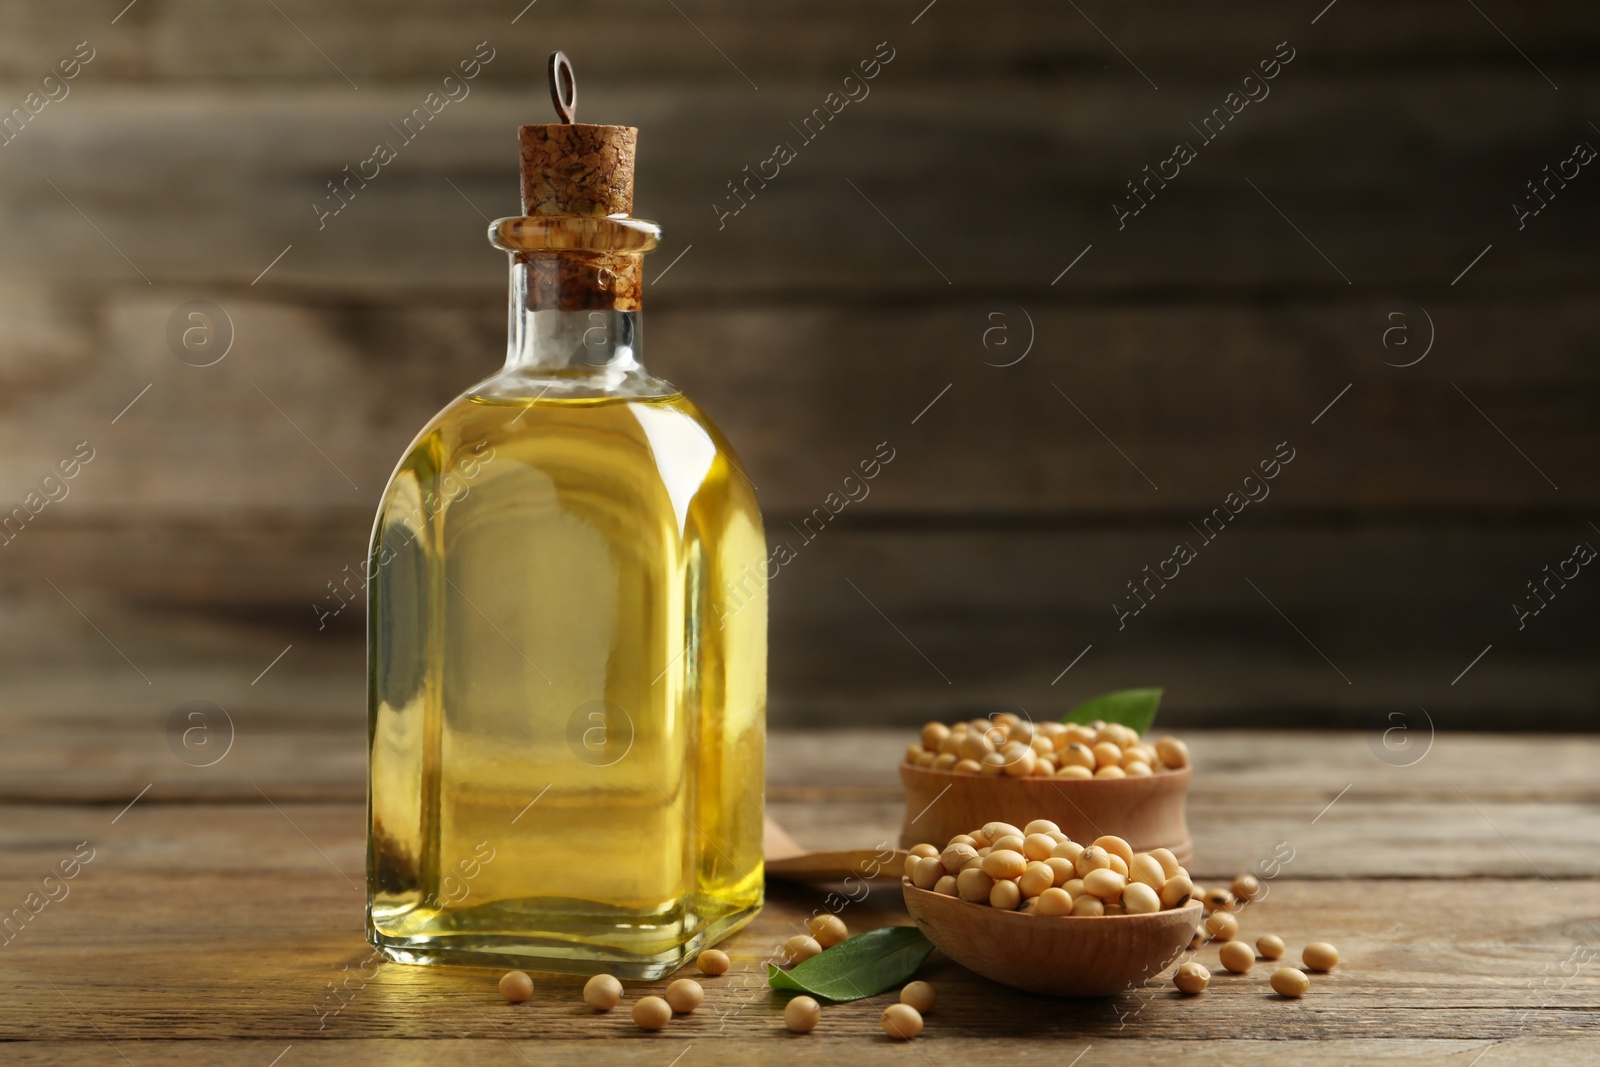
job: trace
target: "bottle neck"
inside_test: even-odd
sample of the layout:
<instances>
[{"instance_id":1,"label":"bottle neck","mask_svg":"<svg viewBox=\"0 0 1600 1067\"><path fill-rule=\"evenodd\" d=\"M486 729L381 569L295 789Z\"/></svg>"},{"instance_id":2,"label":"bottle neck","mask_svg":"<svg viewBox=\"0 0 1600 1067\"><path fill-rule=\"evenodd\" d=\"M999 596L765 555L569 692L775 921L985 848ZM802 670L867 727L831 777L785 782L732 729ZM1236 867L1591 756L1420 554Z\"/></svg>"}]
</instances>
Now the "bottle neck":
<instances>
[{"instance_id":1,"label":"bottle neck","mask_svg":"<svg viewBox=\"0 0 1600 1067\"><path fill-rule=\"evenodd\" d=\"M602 388L644 373L640 360L641 312L608 306L572 309L559 306L541 277L548 274L547 266L520 255L512 255L510 266L509 324L506 372Z\"/></svg>"}]
</instances>

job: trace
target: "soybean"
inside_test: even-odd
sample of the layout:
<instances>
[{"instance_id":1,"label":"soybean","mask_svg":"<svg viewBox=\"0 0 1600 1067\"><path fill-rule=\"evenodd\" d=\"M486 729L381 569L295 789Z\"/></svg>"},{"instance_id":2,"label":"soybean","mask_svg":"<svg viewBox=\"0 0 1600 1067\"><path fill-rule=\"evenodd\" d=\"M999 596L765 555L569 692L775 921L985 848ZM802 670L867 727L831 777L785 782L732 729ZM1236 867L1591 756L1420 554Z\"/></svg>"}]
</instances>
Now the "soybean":
<instances>
[{"instance_id":1,"label":"soybean","mask_svg":"<svg viewBox=\"0 0 1600 1067\"><path fill-rule=\"evenodd\" d=\"M1075 742L1065 747L1059 755L1063 774L1068 767L1078 766L1090 771L1094 771L1096 763L1096 757L1093 751L1083 743Z\"/></svg>"},{"instance_id":2,"label":"soybean","mask_svg":"<svg viewBox=\"0 0 1600 1067\"><path fill-rule=\"evenodd\" d=\"M1038 914L1042 916L1064 916L1071 915L1074 901L1067 891L1057 887L1053 887L1041 893L1037 898L1035 907Z\"/></svg>"},{"instance_id":3,"label":"soybean","mask_svg":"<svg viewBox=\"0 0 1600 1067\"><path fill-rule=\"evenodd\" d=\"M707 949L699 954L697 961L698 969L704 974L710 976L719 976L726 973L731 965L730 959L726 953L717 949Z\"/></svg>"},{"instance_id":4,"label":"soybean","mask_svg":"<svg viewBox=\"0 0 1600 1067\"><path fill-rule=\"evenodd\" d=\"M990 893L989 902L992 907L1003 910L1014 910L1021 902L1022 894L1018 884L1014 881L1004 879L995 881Z\"/></svg>"},{"instance_id":5,"label":"soybean","mask_svg":"<svg viewBox=\"0 0 1600 1067\"><path fill-rule=\"evenodd\" d=\"M911 874L912 884L921 889L932 889L939 879L947 873L944 863L939 857L923 857L917 859Z\"/></svg>"},{"instance_id":6,"label":"soybean","mask_svg":"<svg viewBox=\"0 0 1600 1067\"><path fill-rule=\"evenodd\" d=\"M933 1007L936 1001L936 991L931 984L925 981L913 981L902 988L900 995L900 1003L910 1006L920 1014L927 1014Z\"/></svg>"},{"instance_id":7,"label":"soybean","mask_svg":"<svg viewBox=\"0 0 1600 1067\"><path fill-rule=\"evenodd\" d=\"M1092 847L1099 847L1104 849L1110 854L1121 858L1125 865L1130 865L1135 857L1131 847L1125 839L1114 835L1104 835L1095 840ZM1121 873L1128 874L1127 870Z\"/></svg>"},{"instance_id":8,"label":"soybean","mask_svg":"<svg viewBox=\"0 0 1600 1067\"><path fill-rule=\"evenodd\" d=\"M1218 940L1228 941L1236 938L1239 931L1238 921L1231 912L1219 911L1211 914L1205 921L1205 928L1210 936Z\"/></svg>"},{"instance_id":9,"label":"soybean","mask_svg":"<svg viewBox=\"0 0 1600 1067\"><path fill-rule=\"evenodd\" d=\"M523 971L517 970L508 972L502 976L499 982L499 991L503 998L509 1002L515 1003L528 1000L533 994L533 984L531 978Z\"/></svg>"},{"instance_id":10,"label":"soybean","mask_svg":"<svg viewBox=\"0 0 1600 1067\"><path fill-rule=\"evenodd\" d=\"M969 732L961 739L957 752L963 758L981 762L994 751L993 745L981 734Z\"/></svg>"},{"instance_id":11,"label":"soybean","mask_svg":"<svg viewBox=\"0 0 1600 1067\"><path fill-rule=\"evenodd\" d=\"M1332 944L1325 942L1313 942L1305 946L1302 955L1302 961L1313 970L1325 972L1330 971L1336 966L1340 958L1338 950Z\"/></svg>"},{"instance_id":12,"label":"soybean","mask_svg":"<svg viewBox=\"0 0 1600 1067\"><path fill-rule=\"evenodd\" d=\"M1165 908L1176 908L1184 906L1192 897L1195 888L1187 876L1181 874L1170 878L1162 885L1160 892L1161 902Z\"/></svg>"},{"instance_id":13,"label":"soybean","mask_svg":"<svg viewBox=\"0 0 1600 1067\"><path fill-rule=\"evenodd\" d=\"M1282 957L1286 949L1284 941L1276 935L1263 935L1256 943L1257 952L1264 958L1270 960L1276 960Z\"/></svg>"},{"instance_id":14,"label":"soybean","mask_svg":"<svg viewBox=\"0 0 1600 1067\"><path fill-rule=\"evenodd\" d=\"M982 831L992 844L1003 836L1015 836L1020 838L1024 836L1022 830L1011 824L1000 821L992 821L985 824Z\"/></svg>"},{"instance_id":15,"label":"soybean","mask_svg":"<svg viewBox=\"0 0 1600 1067\"><path fill-rule=\"evenodd\" d=\"M792 998L785 1007L784 1018L787 1029L795 1033L807 1033L814 1029L820 1020L820 1006L816 1000L809 996L802 995Z\"/></svg>"},{"instance_id":16,"label":"soybean","mask_svg":"<svg viewBox=\"0 0 1600 1067\"><path fill-rule=\"evenodd\" d=\"M1052 838L1042 833L1034 833L1027 836L1023 842L1022 852L1027 859L1041 861L1052 856L1057 844Z\"/></svg>"},{"instance_id":17,"label":"soybean","mask_svg":"<svg viewBox=\"0 0 1600 1067\"><path fill-rule=\"evenodd\" d=\"M1205 990L1209 983L1211 973L1202 965L1191 961L1178 967L1173 980L1178 990L1186 995L1195 995Z\"/></svg>"},{"instance_id":18,"label":"soybean","mask_svg":"<svg viewBox=\"0 0 1600 1067\"><path fill-rule=\"evenodd\" d=\"M1149 855L1155 858L1162 866L1167 877L1171 878L1181 873L1182 869L1175 856L1168 848L1157 848L1150 851Z\"/></svg>"},{"instance_id":19,"label":"soybean","mask_svg":"<svg viewBox=\"0 0 1600 1067\"><path fill-rule=\"evenodd\" d=\"M1190 761L1187 745L1180 740L1170 737L1163 737L1157 742L1156 749L1158 757L1164 766L1175 770L1187 767Z\"/></svg>"},{"instance_id":20,"label":"soybean","mask_svg":"<svg viewBox=\"0 0 1600 1067\"><path fill-rule=\"evenodd\" d=\"M704 1001L704 993L702 987L692 979L680 979L671 983L666 990L665 999L674 1012L685 1014L694 1012Z\"/></svg>"},{"instance_id":21,"label":"soybean","mask_svg":"<svg viewBox=\"0 0 1600 1067\"><path fill-rule=\"evenodd\" d=\"M983 872L993 878L1000 879L1019 878L1027 868L1027 861L1021 853L1009 850L997 850L984 857L982 865Z\"/></svg>"},{"instance_id":22,"label":"soybean","mask_svg":"<svg viewBox=\"0 0 1600 1067\"><path fill-rule=\"evenodd\" d=\"M1008 743L1000 754L1004 761L1003 770L1006 775L1014 777L1029 776L1034 770L1038 755L1031 746L1017 742Z\"/></svg>"},{"instance_id":23,"label":"soybean","mask_svg":"<svg viewBox=\"0 0 1600 1067\"><path fill-rule=\"evenodd\" d=\"M657 996L646 996L637 1001L632 1012L633 1021L643 1030L658 1031L664 1028L671 1019L673 1012L667 1001Z\"/></svg>"},{"instance_id":24,"label":"soybean","mask_svg":"<svg viewBox=\"0 0 1600 1067\"><path fill-rule=\"evenodd\" d=\"M622 998L623 988L619 980L608 974L597 974L590 978L583 987L583 998L586 1005L592 1010L602 1012L609 1011L618 1006Z\"/></svg>"},{"instance_id":25,"label":"soybean","mask_svg":"<svg viewBox=\"0 0 1600 1067\"><path fill-rule=\"evenodd\" d=\"M1078 917L1094 917L1103 916L1106 912L1105 903L1100 899L1092 895L1086 894L1073 899L1071 915Z\"/></svg>"},{"instance_id":26,"label":"soybean","mask_svg":"<svg viewBox=\"0 0 1600 1067\"><path fill-rule=\"evenodd\" d=\"M814 939L806 935L794 935L787 940L783 947L783 956L789 963L798 964L819 954L822 950L820 944Z\"/></svg>"},{"instance_id":27,"label":"soybean","mask_svg":"<svg viewBox=\"0 0 1600 1067\"><path fill-rule=\"evenodd\" d=\"M1055 882L1055 873L1045 862L1031 862L1017 883L1024 897L1030 898L1037 897L1046 889L1053 887Z\"/></svg>"},{"instance_id":28,"label":"soybean","mask_svg":"<svg viewBox=\"0 0 1600 1067\"><path fill-rule=\"evenodd\" d=\"M1122 893L1121 902L1126 914L1134 915L1141 914L1152 914L1161 910L1162 905L1157 892L1146 883L1134 882L1126 885Z\"/></svg>"},{"instance_id":29,"label":"soybean","mask_svg":"<svg viewBox=\"0 0 1600 1067\"><path fill-rule=\"evenodd\" d=\"M1056 843L1052 851L1052 857L1063 858L1074 864L1084 850L1084 847L1069 839Z\"/></svg>"},{"instance_id":30,"label":"soybean","mask_svg":"<svg viewBox=\"0 0 1600 1067\"><path fill-rule=\"evenodd\" d=\"M1110 855L1104 848L1097 846L1090 846L1079 853L1075 861L1075 870L1079 877L1085 877L1092 871L1098 869L1109 869L1111 865Z\"/></svg>"},{"instance_id":31,"label":"soybean","mask_svg":"<svg viewBox=\"0 0 1600 1067\"><path fill-rule=\"evenodd\" d=\"M1283 967L1274 972L1270 979L1271 986L1275 992L1287 998L1296 998L1305 994L1310 988L1309 978L1302 972L1292 967Z\"/></svg>"},{"instance_id":32,"label":"soybean","mask_svg":"<svg viewBox=\"0 0 1600 1067\"><path fill-rule=\"evenodd\" d=\"M940 858L947 873L956 874L966 865L967 861L977 856L977 849L968 844L952 843L941 853Z\"/></svg>"},{"instance_id":33,"label":"soybean","mask_svg":"<svg viewBox=\"0 0 1600 1067\"><path fill-rule=\"evenodd\" d=\"M1163 888L1167 879L1167 875L1159 860L1147 853L1134 857L1129 865L1130 871L1129 876L1131 881L1145 884L1158 891Z\"/></svg>"},{"instance_id":34,"label":"soybean","mask_svg":"<svg viewBox=\"0 0 1600 1067\"><path fill-rule=\"evenodd\" d=\"M969 868L960 872L957 878L957 894L963 900L975 902L987 901L995 881L982 870L975 868Z\"/></svg>"},{"instance_id":35,"label":"soybean","mask_svg":"<svg viewBox=\"0 0 1600 1067\"><path fill-rule=\"evenodd\" d=\"M1240 974L1247 973L1253 966L1255 959L1255 952L1248 943L1237 940L1230 940L1220 948L1219 957L1223 967L1231 972Z\"/></svg>"},{"instance_id":36,"label":"soybean","mask_svg":"<svg viewBox=\"0 0 1600 1067\"><path fill-rule=\"evenodd\" d=\"M903 1003L897 1003L886 1008L882 1014L881 1023L884 1032L892 1038L900 1040L909 1040L920 1034L923 1028L923 1020L921 1015L915 1008Z\"/></svg>"},{"instance_id":37,"label":"soybean","mask_svg":"<svg viewBox=\"0 0 1600 1067\"><path fill-rule=\"evenodd\" d=\"M847 926L838 915L829 913L815 916L808 922L808 928L812 936L824 950L847 939L850 935Z\"/></svg>"},{"instance_id":38,"label":"soybean","mask_svg":"<svg viewBox=\"0 0 1600 1067\"><path fill-rule=\"evenodd\" d=\"M1127 883L1124 877L1107 868L1090 870L1083 880L1085 892L1106 901L1114 899L1122 893Z\"/></svg>"}]
</instances>

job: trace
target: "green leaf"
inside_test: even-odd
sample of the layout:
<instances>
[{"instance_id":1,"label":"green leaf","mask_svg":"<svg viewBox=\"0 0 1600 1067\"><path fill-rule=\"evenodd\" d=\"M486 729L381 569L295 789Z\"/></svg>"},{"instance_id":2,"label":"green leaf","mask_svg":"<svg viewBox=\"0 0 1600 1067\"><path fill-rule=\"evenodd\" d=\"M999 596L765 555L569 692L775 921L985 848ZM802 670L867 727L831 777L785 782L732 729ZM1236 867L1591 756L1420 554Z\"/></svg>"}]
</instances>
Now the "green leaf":
<instances>
[{"instance_id":1,"label":"green leaf","mask_svg":"<svg viewBox=\"0 0 1600 1067\"><path fill-rule=\"evenodd\" d=\"M1143 736L1152 725L1164 691L1162 688L1140 688L1114 691L1091 698L1073 708L1062 721L1069 723L1085 723L1096 720L1126 725Z\"/></svg>"},{"instance_id":2,"label":"green leaf","mask_svg":"<svg viewBox=\"0 0 1600 1067\"><path fill-rule=\"evenodd\" d=\"M905 982L912 977L933 950L931 942L915 926L893 926L869 931L846 940L799 964L786 972L769 963L769 986L774 989L803 993L837 1002L852 1001L876 995Z\"/></svg>"}]
</instances>

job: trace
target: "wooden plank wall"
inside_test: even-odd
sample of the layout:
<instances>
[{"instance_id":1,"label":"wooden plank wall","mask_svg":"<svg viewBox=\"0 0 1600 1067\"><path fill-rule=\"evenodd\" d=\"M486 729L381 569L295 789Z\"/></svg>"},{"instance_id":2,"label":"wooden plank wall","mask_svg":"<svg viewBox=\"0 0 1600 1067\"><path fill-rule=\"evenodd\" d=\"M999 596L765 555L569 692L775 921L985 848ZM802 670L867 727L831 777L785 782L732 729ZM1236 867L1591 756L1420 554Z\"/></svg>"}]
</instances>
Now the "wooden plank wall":
<instances>
[{"instance_id":1,"label":"wooden plank wall","mask_svg":"<svg viewBox=\"0 0 1600 1067\"><path fill-rule=\"evenodd\" d=\"M0 116L45 89L57 95L0 146L0 511L14 507L83 440L95 456L0 552L0 659L7 705L70 711L113 691L132 713L199 697L267 710L360 717L362 638L356 608L319 631L312 606L361 556L377 492L408 439L439 406L500 361L504 264L484 243L485 218L515 212L514 125L549 117L542 62L558 46L575 58L584 119L641 127L638 211L666 228L648 277L647 362L700 400L738 444L777 537L800 549L772 586L773 722L905 721L1001 704L1047 714L1104 687L1166 684L1169 723L1349 725L1417 706L1450 726L1593 727L1600 577L1583 570L1521 624L1512 604L1583 541L1600 544L1597 172L1569 161L1579 141L1600 147L1599 11L1593 5L1283 4L1040 4L957 0L749 5L494 0L247 4L152 0L42 4L0 0ZM312 205L460 63L493 50L464 99L449 104L322 229ZM166 338L176 308L200 298L226 309L233 347L209 368L179 362ZM870 491L806 544L794 528L882 441L896 452ZM1213 544L1193 531L1283 441L1295 457ZM1185 540L1198 555L1121 630L1113 604ZM894 56L810 144L793 131L866 58ZM726 219L727 185L784 141L799 143L797 159ZM1293 54L1212 142L1195 130L1262 61ZM1183 140L1196 156L1119 227L1115 205ZM1550 168L1578 175L1543 187L1542 211L1523 188ZM93 50L69 82L41 82L57 62Z\"/></svg>"}]
</instances>

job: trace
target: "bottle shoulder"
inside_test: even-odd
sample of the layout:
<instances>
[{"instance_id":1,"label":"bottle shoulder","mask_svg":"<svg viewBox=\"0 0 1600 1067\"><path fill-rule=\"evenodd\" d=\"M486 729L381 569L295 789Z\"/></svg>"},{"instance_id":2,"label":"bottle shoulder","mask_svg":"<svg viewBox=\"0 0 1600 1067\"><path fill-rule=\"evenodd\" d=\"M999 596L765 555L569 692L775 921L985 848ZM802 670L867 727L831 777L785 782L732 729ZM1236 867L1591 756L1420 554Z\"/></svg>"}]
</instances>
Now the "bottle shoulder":
<instances>
[{"instance_id":1,"label":"bottle shoulder","mask_svg":"<svg viewBox=\"0 0 1600 1067\"><path fill-rule=\"evenodd\" d=\"M628 367L558 370L508 367L468 389L457 401L475 399L523 404L538 399L604 402L618 400L663 398L681 394L670 382L651 375L635 364Z\"/></svg>"},{"instance_id":2,"label":"bottle shoulder","mask_svg":"<svg viewBox=\"0 0 1600 1067\"><path fill-rule=\"evenodd\" d=\"M543 483L556 494L603 494L642 505L648 497L670 501L681 529L696 501L704 507L718 500L760 523L752 482L722 432L695 403L679 391L647 396L531 396L468 390L435 416L407 449L390 480L381 512L402 500L410 506L420 502L430 514L436 509L430 501L483 500L502 491L528 492L528 481Z\"/></svg>"}]
</instances>

